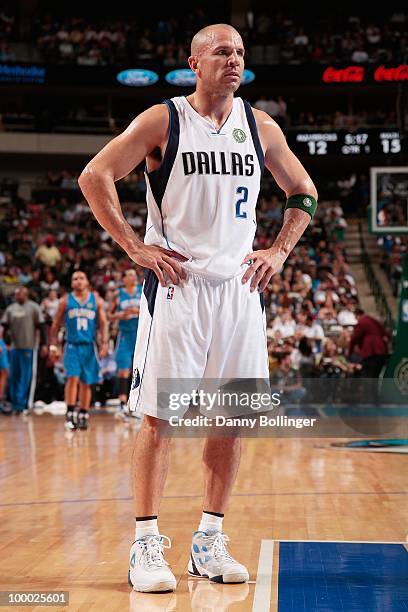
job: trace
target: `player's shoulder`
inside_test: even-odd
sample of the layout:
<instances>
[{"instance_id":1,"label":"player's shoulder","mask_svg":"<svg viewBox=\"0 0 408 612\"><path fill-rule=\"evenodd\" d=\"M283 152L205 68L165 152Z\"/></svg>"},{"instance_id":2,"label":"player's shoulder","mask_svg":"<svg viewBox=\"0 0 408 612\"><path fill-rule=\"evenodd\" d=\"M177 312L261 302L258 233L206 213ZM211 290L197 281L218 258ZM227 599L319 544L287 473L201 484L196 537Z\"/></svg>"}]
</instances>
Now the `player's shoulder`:
<instances>
[{"instance_id":1,"label":"player's shoulder","mask_svg":"<svg viewBox=\"0 0 408 612\"><path fill-rule=\"evenodd\" d=\"M169 129L169 113L166 104L155 104L145 110L134 118L125 131L117 137L120 140L126 139L131 141L136 140L145 139L153 146L163 141Z\"/></svg>"},{"instance_id":2,"label":"player's shoulder","mask_svg":"<svg viewBox=\"0 0 408 612\"><path fill-rule=\"evenodd\" d=\"M167 105L164 103L160 103L152 106L147 109L140 114L137 119L147 125L155 129L167 129L169 122L169 113Z\"/></svg>"},{"instance_id":3,"label":"player's shoulder","mask_svg":"<svg viewBox=\"0 0 408 612\"><path fill-rule=\"evenodd\" d=\"M266 112L251 106L258 129L265 126L272 127L280 129L278 125L274 119Z\"/></svg>"},{"instance_id":4,"label":"player's shoulder","mask_svg":"<svg viewBox=\"0 0 408 612\"><path fill-rule=\"evenodd\" d=\"M92 294L94 298L95 302L97 306L102 306L103 308L104 302L105 304L104 300L101 296L97 291L93 291Z\"/></svg>"}]
</instances>

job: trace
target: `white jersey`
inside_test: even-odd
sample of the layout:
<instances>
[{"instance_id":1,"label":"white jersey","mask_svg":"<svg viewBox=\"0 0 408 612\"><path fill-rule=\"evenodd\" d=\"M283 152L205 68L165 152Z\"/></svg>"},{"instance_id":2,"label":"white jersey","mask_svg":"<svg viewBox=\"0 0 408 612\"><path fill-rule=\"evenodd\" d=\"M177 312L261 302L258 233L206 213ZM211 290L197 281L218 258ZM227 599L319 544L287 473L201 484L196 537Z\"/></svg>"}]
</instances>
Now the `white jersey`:
<instances>
[{"instance_id":1,"label":"white jersey","mask_svg":"<svg viewBox=\"0 0 408 612\"><path fill-rule=\"evenodd\" d=\"M228 279L237 275L244 269L240 266L246 254L251 252L256 228L256 208L264 162L264 158L253 113L249 103L239 98L234 98L232 110L222 127L217 131L211 121L198 114L183 95L165 101L169 109L170 125L168 142L161 165L157 170L146 173L148 217L144 243L157 245L174 250L189 259L183 266L191 272L212 279Z\"/></svg>"}]
</instances>

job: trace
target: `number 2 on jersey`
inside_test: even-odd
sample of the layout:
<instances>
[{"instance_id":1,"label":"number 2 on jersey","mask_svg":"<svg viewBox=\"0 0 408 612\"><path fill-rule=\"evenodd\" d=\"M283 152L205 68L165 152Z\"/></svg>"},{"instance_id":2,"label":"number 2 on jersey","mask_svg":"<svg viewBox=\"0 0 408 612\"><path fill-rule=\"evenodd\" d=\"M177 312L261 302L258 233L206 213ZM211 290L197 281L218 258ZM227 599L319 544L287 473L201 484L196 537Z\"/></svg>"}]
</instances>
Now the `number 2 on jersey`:
<instances>
[{"instance_id":1,"label":"number 2 on jersey","mask_svg":"<svg viewBox=\"0 0 408 612\"><path fill-rule=\"evenodd\" d=\"M248 188L243 186L237 187L236 194L243 196L239 199L238 199L235 205L235 211L236 209L235 216L237 218L247 218L247 214L245 211L241 211L241 204L243 204L247 202L248 198Z\"/></svg>"}]
</instances>

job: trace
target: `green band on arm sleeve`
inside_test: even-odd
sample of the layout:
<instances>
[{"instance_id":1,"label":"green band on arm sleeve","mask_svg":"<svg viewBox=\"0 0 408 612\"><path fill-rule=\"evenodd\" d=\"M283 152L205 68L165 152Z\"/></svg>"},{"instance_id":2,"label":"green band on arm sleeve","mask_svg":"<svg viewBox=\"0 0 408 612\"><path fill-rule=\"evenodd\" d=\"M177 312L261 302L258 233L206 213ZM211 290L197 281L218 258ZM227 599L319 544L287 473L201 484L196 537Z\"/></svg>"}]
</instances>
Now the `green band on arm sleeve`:
<instances>
[{"instance_id":1,"label":"green band on arm sleeve","mask_svg":"<svg viewBox=\"0 0 408 612\"><path fill-rule=\"evenodd\" d=\"M302 210L310 214L312 220L317 207L317 201L313 196L306 194L297 194L291 196L288 198L285 206L285 210L289 208L297 208Z\"/></svg>"}]
</instances>

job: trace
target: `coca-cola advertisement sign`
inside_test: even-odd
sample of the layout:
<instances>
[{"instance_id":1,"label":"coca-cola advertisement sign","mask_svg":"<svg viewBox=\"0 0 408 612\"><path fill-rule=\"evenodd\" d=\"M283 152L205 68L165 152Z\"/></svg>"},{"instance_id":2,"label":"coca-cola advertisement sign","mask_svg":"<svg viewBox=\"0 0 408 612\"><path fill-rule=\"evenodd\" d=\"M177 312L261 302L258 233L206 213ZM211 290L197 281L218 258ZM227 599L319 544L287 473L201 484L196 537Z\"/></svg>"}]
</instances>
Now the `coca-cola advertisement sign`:
<instances>
[{"instance_id":1,"label":"coca-cola advertisement sign","mask_svg":"<svg viewBox=\"0 0 408 612\"><path fill-rule=\"evenodd\" d=\"M400 65L396 67L386 67L382 65L377 67L374 73L374 77L375 81L408 81L408 65Z\"/></svg>"},{"instance_id":2,"label":"coca-cola advertisement sign","mask_svg":"<svg viewBox=\"0 0 408 612\"><path fill-rule=\"evenodd\" d=\"M343 83L360 82L364 81L365 71L364 67L358 66L350 66L343 68L335 68L330 66L324 70L322 78L323 82L328 83Z\"/></svg>"},{"instance_id":3,"label":"coca-cola advertisement sign","mask_svg":"<svg viewBox=\"0 0 408 612\"><path fill-rule=\"evenodd\" d=\"M389 82L400 82L408 80L408 64L402 64L398 66L387 66L381 65L374 68L370 66L369 67L352 65L344 67L338 67L330 66L324 69L322 76L322 81L327 84L338 83L350 83Z\"/></svg>"}]
</instances>

